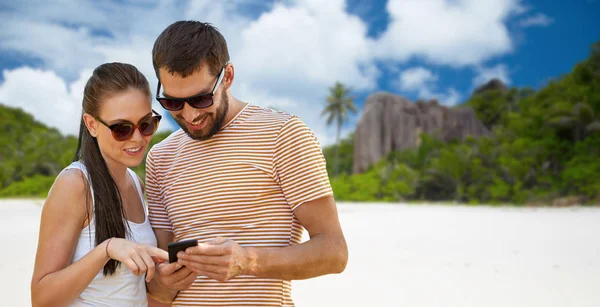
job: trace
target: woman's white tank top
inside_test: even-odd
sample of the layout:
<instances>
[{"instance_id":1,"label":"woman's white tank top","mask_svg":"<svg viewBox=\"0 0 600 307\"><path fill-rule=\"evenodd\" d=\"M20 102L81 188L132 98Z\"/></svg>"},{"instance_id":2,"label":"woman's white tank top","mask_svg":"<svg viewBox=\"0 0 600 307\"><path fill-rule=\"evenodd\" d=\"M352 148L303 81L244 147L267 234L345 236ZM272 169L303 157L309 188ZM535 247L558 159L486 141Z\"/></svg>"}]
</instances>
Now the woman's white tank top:
<instances>
[{"instance_id":1,"label":"woman's white tank top","mask_svg":"<svg viewBox=\"0 0 600 307\"><path fill-rule=\"evenodd\" d=\"M121 264L117 269L113 275L104 276L101 269L90 284L70 306L148 306L146 291L145 276L135 276L125 265ZM135 242L156 247L158 243L148 220L148 212L140 183L136 174L128 168L127 171L135 183L137 189L144 208L145 216L144 222L140 224L128 221L131 233L128 239ZM88 226L81 231L72 262L73 263L79 260L92 250L95 246L95 217L94 216ZM89 183L89 179L87 171L84 165L79 162L74 162L65 169L78 169L82 171ZM92 202L94 205L93 193L92 189Z\"/></svg>"}]
</instances>

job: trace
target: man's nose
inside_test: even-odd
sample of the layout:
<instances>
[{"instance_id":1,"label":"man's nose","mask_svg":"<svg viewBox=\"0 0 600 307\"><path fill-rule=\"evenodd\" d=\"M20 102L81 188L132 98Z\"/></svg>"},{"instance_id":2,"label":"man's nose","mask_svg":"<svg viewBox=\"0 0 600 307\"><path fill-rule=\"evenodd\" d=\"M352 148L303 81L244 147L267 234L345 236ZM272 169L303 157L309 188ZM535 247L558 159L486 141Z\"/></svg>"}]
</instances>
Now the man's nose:
<instances>
[{"instance_id":1,"label":"man's nose","mask_svg":"<svg viewBox=\"0 0 600 307\"><path fill-rule=\"evenodd\" d=\"M200 109L196 109L191 106L186 102L182 110L182 114L181 114L185 120L191 123L192 122L201 115L201 113Z\"/></svg>"}]
</instances>

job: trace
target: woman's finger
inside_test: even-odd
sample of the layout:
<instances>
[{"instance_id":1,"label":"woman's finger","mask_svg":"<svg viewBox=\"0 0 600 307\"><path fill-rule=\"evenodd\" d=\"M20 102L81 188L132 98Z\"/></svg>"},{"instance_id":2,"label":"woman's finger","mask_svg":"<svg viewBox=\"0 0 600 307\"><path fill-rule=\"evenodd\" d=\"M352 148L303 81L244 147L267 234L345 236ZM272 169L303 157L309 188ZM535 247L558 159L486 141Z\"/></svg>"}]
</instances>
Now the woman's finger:
<instances>
[{"instance_id":1,"label":"woman's finger","mask_svg":"<svg viewBox=\"0 0 600 307\"><path fill-rule=\"evenodd\" d=\"M143 274L147 271L147 267L146 265L140 256L137 252L131 254L131 258L135 263L138 267L138 270L136 274L134 273L137 276L139 276Z\"/></svg>"},{"instance_id":2,"label":"woman's finger","mask_svg":"<svg viewBox=\"0 0 600 307\"><path fill-rule=\"evenodd\" d=\"M151 257L146 251L141 251L140 256L144 262L147 268L146 275L146 282L150 282L152 279L155 273L155 264Z\"/></svg>"},{"instance_id":3,"label":"woman's finger","mask_svg":"<svg viewBox=\"0 0 600 307\"><path fill-rule=\"evenodd\" d=\"M129 258L122 262L122 263L126 265L131 272L135 275L137 275L138 270L139 272L139 268L138 266L133 259Z\"/></svg>"},{"instance_id":4,"label":"woman's finger","mask_svg":"<svg viewBox=\"0 0 600 307\"><path fill-rule=\"evenodd\" d=\"M157 262L159 263L168 261L169 259L168 253L165 250L158 248L150 246L146 246L146 250L149 255Z\"/></svg>"}]
</instances>

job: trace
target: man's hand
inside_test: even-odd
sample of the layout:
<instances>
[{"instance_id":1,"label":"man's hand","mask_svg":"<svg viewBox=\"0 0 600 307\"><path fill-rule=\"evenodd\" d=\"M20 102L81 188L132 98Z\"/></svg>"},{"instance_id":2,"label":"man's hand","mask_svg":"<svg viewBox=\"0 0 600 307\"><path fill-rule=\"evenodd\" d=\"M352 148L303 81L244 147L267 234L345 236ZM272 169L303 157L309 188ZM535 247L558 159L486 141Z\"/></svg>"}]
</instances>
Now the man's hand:
<instances>
[{"instance_id":1,"label":"man's hand","mask_svg":"<svg viewBox=\"0 0 600 307\"><path fill-rule=\"evenodd\" d=\"M225 282L241 274L250 274L253 262L249 251L234 241L219 237L214 240L209 241L205 243L201 243L197 246L187 248L186 250L178 253L178 263L188 268L198 274L212 278L220 282Z\"/></svg>"},{"instance_id":2,"label":"man's hand","mask_svg":"<svg viewBox=\"0 0 600 307\"><path fill-rule=\"evenodd\" d=\"M197 275L196 273L188 268L184 267L180 264L175 262L176 263L162 263L157 265L156 270L156 278L160 284L172 290L176 290L178 291L188 289L196 279Z\"/></svg>"}]
</instances>

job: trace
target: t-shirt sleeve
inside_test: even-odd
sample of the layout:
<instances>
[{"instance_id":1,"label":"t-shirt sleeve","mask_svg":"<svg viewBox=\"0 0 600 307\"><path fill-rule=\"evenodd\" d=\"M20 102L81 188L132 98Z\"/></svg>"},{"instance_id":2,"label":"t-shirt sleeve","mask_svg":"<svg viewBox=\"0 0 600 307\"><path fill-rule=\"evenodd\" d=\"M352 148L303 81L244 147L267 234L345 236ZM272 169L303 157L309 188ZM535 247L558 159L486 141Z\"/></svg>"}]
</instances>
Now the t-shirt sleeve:
<instances>
[{"instance_id":1,"label":"t-shirt sleeve","mask_svg":"<svg viewBox=\"0 0 600 307\"><path fill-rule=\"evenodd\" d=\"M298 118L294 116L289 119L282 127L275 142L274 157L274 167L276 179L280 185L283 193L292 210L294 210L304 203L318 199L326 196L333 195L326 168L326 162L317 139L311 130Z\"/></svg>"},{"instance_id":2,"label":"t-shirt sleeve","mask_svg":"<svg viewBox=\"0 0 600 307\"><path fill-rule=\"evenodd\" d=\"M146 191L149 213L149 220L153 228L172 232L172 224L169 218L166 210L162 192L158 178L159 175L156 167L154 153L150 151L146 159Z\"/></svg>"}]
</instances>

